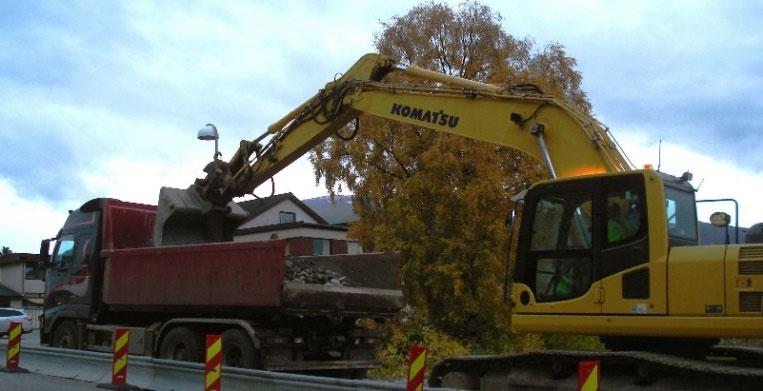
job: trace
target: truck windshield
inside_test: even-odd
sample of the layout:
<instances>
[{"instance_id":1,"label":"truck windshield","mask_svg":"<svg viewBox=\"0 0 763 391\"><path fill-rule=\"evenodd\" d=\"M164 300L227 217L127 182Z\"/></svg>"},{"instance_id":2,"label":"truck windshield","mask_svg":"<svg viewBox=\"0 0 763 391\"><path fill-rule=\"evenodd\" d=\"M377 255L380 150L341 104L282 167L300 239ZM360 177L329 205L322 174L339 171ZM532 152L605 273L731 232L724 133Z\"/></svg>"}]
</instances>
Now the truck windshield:
<instances>
[{"instance_id":1,"label":"truck windshield","mask_svg":"<svg viewBox=\"0 0 763 391\"><path fill-rule=\"evenodd\" d=\"M697 239L697 228L696 207L693 193L666 186L665 189L668 230L669 236L696 241Z\"/></svg>"}]
</instances>

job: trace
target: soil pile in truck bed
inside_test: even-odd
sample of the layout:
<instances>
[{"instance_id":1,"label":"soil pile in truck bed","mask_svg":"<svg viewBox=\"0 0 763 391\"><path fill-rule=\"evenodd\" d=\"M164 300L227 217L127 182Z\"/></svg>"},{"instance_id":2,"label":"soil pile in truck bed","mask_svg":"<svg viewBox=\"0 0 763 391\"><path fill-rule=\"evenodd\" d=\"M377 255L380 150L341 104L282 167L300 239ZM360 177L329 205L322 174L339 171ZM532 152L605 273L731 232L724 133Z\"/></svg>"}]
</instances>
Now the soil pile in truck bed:
<instances>
[{"instance_id":1,"label":"soil pile in truck bed","mask_svg":"<svg viewBox=\"0 0 763 391\"><path fill-rule=\"evenodd\" d=\"M291 282L310 284L319 284L337 286L348 286L346 276L336 271L327 269L310 259L295 257L293 258L287 258L285 262L285 279Z\"/></svg>"}]
</instances>

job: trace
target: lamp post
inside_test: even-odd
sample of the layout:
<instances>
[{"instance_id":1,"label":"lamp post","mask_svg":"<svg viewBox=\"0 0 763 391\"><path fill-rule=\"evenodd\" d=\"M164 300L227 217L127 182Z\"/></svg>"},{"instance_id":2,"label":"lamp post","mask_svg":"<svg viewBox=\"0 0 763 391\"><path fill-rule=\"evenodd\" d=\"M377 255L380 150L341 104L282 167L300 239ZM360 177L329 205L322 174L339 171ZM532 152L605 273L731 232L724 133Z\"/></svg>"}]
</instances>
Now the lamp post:
<instances>
[{"instance_id":1,"label":"lamp post","mask_svg":"<svg viewBox=\"0 0 763 391\"><path fill-rule=\"evenodd\" d=\"M204 141L214 140L215 144L215 150L213 159L217 160L221 155L218 149L219 134L216 127L210 123L205 125L205 127L199 129L197 137L200 140L206 140Z\"/></svg>"}]
</instances>

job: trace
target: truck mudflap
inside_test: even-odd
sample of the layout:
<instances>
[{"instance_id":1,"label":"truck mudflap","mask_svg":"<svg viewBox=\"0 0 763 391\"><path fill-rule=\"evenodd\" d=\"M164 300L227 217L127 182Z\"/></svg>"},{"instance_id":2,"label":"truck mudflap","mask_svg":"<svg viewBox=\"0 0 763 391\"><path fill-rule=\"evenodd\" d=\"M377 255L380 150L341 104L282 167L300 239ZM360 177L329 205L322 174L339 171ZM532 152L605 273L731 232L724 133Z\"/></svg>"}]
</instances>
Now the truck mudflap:
<instances>
[{"instance_id":1,"label":"truck mudflap","mask_svg":"<svg viewBox=\"0 0 763 391\"><path fill-rule=\"evenodd\" d=\"M400 280L401 254L396 252L385 253L368 253L353 255L310 256L290 257L286 259L286 273L283 289L283 305L287 310L313 312L338 312L346 314L390 315L404 306Z\"/></svg>"}]
</instances>

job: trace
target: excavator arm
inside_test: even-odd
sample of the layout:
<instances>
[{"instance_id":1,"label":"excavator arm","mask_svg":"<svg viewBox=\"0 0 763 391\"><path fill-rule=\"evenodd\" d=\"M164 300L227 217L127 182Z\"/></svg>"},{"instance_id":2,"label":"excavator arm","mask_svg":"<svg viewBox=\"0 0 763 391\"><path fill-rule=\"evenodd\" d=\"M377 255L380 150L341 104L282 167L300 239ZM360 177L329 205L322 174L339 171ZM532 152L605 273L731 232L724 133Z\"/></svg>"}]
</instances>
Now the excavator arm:
<instances>
[{"instance_id":1,"label":"excavator arm","mask_svg":"<svg viewBox=\"0 0 763 391\"><path fill-rule=\"evenodd\" d=\"M269 127L267 131L252 141L242 141L238 150L228 163L216 159L206 167L207 177L199 180L188 190L163 188L160 198L155 237L155 244L179 244L230 239L239 222L246 218L231 200L249 193L306 152L361 115L367 114L417 126L437 130L520 150L545 163L551 178L630 170L631 165L607 129L594 119L577 111L559 99L542 94L537 88L519 87L501 87L451 76L413 66L399 68L390 58L377 54L366 54L339 79L329 83L314 96ZM406 83L384 83L383 78L392 72L403 73ZM192 232L197 227L203 228L207 233Z\"/></svg>"}]
</instances>

